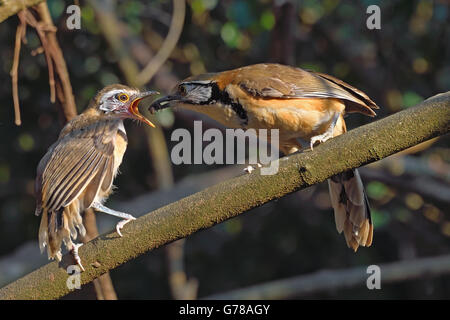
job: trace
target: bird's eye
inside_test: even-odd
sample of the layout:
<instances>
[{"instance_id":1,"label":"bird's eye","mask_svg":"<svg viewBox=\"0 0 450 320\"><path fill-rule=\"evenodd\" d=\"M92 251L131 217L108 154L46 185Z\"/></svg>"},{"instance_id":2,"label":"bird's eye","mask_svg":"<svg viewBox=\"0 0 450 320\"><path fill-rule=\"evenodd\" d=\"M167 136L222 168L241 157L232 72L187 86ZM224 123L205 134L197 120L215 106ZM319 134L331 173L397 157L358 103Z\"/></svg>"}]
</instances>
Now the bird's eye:
<instances>
[{"instance_id":1,"label":"bird's eye","mask_svg":"<svg viewBox=\"0 0 450 320\"><path fill-rule=\"evenodd\" d=\"M116 96L116 97L119 101L123 102L127 102L129 100L129 96L128 95L124 93L121 93Z\"/></svg>"},{"instance_id":2,"label":"bird's eye","mask_svg":"<svg viewBox=\"0 0 450 320\"><path fill-rule=\"evenodd\" d=\"M181 85L180 84L179 89L180 92L183 96L187 94L187 91L185 86L184 85Z\"/></svg>"}]
</instances>

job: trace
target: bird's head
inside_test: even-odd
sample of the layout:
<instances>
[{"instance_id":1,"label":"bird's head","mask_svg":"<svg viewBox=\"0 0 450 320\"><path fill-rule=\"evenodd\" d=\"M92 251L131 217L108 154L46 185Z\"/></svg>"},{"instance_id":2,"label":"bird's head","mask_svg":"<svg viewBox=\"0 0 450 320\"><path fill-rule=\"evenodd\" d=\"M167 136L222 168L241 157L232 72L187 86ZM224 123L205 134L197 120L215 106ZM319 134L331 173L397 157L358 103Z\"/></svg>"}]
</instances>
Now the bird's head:
<instances>
[{"instance_id":1,"label":"bird's head","mask_svg":"<svg viewBox=\"0 0 450 320\"><path fill-rule=\"evenodd\" d=\"M184 105L199 106L213 104L219 100L221 93L214 79L215 74L209 73L190 77L178 83L171 94L156 100L150 105L149 110L152 113L159 110L178 104Z\"/></svg>"},{"instance_id":2,"label":"bird's head","mask_svg":"<svg viewBox=\"0 0 450 320\"><path fill-rule=\"evenodd\" d=\"M152 127L155 127L153 123L140 114L138 107L139 102L146 97L157 94L159 93L155 91L143 91L118 84L105 87L98 93L91 103L91 106L108 115L119 118L129 118L141 121Z\"/></svg>"}]
</instances>

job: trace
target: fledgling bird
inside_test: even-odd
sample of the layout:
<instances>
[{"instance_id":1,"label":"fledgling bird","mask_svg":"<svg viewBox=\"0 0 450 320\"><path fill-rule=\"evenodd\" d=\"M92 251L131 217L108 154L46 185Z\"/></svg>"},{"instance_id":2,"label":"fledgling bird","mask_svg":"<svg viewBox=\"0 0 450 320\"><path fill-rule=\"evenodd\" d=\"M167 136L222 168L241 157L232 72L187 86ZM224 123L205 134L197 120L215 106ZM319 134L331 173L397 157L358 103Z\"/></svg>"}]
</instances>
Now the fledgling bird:
<instances>
[{"instance_id":1,"label":"fledgling bird","mask_svg":"<svg viewBox=\"0 0 450 320\"><path fill-rule=\"evenodd\" d=\"M198 75L187 78L179 83L172 94L154 101L149 108L151 112L174 105L205 114L229 128L279 129L279 143L281 151L286 154L294 153L302 148L298 139L309 141L311 149L316 142L322 143L331 138L346 132L346 126L343 116L347 113L357 112L370 116L375 116L373 109L379 108L365 93L342 81L329 75L284 65L267 63L252 65L228 71ZM328 180L331 202L334 209L336 226L339 233L343 231L348 246L355 251L361 246L370 246L373 238L373 228L368 200L358 171L354 169L332 177Z\"/></svg>"},{"instance_id":2,"label":"fledgling bird","mask_svg":"<svg viewBox=\"0 0 450 320\"><path fill-rule=\"evenodd\" d=\"M35 183L36 205L36 216L42 215L39 231L39 245L42 253L46 246L49 259L61 260L61 247L62 241L73 256L83 271L77 248L81 245L73 243L79 233L83 237L86 231L82 221L82 214L85 209L92 208L123 219L116 226L117 233L121 236L120 230L128 222L135 219L132 215L107 208L103 204L113 189L113 180L117 173L127 146L127 137L123 123L126 118L138 120L154 127L152 123L139 113L138 104L143 98L158 93L153 91L144 92L119 84L114 84L106 87L98 92L85 111L67 123L61 132L58 139L48 150L37 167L37 175Z\"/></svg>"}]
</instances>

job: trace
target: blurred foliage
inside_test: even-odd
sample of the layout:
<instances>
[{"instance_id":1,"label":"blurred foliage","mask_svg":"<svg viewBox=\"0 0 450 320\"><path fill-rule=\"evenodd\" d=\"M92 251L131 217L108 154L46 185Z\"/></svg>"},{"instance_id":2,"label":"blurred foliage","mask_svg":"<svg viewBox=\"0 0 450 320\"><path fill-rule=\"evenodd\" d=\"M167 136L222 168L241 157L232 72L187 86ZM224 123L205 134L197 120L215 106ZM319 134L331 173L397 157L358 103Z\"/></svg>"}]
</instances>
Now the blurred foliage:
<instances>
[{"instance_id":1,"label":"blurred foliage","mask_svg":"<svg viewBox=\"0 0 450 320\"><path fill-rule=\"evenodd\" d=\"M392 187L380 181L366 181L367 191L372 205L375 228L373 247L360 249L357 254L346 248L343 236L336 233L328 196L326 183L276 201L189 238L187 243L186 266L188 275L199 279L199 296L328 268L340 268L394 261L410 257L442 254L450 251L450 215L448 204L431 203L419 194ZM294 47L291 53L295 65L337 76L364 91L381 106L377 116L383 117L450 88L450 10L446 1L305 0L290 2L295 13L293 24ZM12 63L17 17L11 17L0 25L0 79L4 85L0 87L2 106L0 110L0 256L6 256L28 241L36 241L39 218L35 217L33 191L36 166L48 147L54 142L63 124L63 118L58 106L49 102L48 74L45 59L42 54L31 54L41 46L34 30L28 29L27 42L22 48L19 70L19 88L23 125L17 128L13 122L13 107L9 73ZM181 39L166 65L179 78L208 71L220 71L254 63L272 61L271 49L277 36L274 32L279 15L276 6L284 1L204 0L189 0L186 21ZM57 34L67 62L79 112L83 110L96 91L109 84L125 81L117 66L117 59L102 37L92 8L82 2L82 30L69 31L65 26L65 9L72 1L48 0L49 7L58 30ZM168 298L169 294L163 251L159 249L125 265L111 273L120 298ZM157 188L142 128L127 122L129 147L116 182L118 190L111 200L127 200ZM169 0L141 1L135 0L117 0L116 15L129 29L132 36L155 39L146 44L155 52L168 32L173 6ZM383 286L383 291L371 292L362 288L324 294L324 298L399 298L450 297L450 276L429 280L416 280L396 285ZM450 156L448 137L444 137L427 149L412 156L424 165L424 173L436 170L443 172L441 178L448 183ZM192 119L185 119L169 112L158 115L165 128L168 141L172 130L178 127L192 128ZM366 7L377 3L381 8L382 30L367 30L366 25ZM217 166L174 166L175 179L217 168ZM347 117L349 129L373 120L360 115ZM402 168L391 171L401 180Z\"/></svg>"}]
</instances>

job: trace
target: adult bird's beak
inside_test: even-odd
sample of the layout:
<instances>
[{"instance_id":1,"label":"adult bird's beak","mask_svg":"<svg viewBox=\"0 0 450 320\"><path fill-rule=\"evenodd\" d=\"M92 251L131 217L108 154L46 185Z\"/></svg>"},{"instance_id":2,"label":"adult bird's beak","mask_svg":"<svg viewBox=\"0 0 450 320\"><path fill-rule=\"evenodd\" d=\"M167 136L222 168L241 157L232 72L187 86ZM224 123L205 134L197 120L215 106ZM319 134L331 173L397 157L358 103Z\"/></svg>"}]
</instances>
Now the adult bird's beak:
<instances>
[{"instance_id":1,"label":"adult bird's beak","mask_svg":"<svg viewBox=\"0 0 450 320\"><path fill-rule=\"evenodd\" d=\"M154 128L156 126L146 118L140 114L138 107L139 102L143 99L147 97L152 95L159 94L159 92L155 91L145 91L147 92L142 92L135 96L128 109L129 113L134 117L139 120Z\"/></svg>"},{"instance_id":2,"label":"adult bird's beak","mask_svg":"<svg viewBox=\"0 0 450 320\"><path fill-rule=\"evenodd\" d=\"M159 110L164 109L170 106L171 105L170 102L173 102L178 101L182 99L183 98L179 95L173 94L175 95L168 95L152 102L148 109L152 114Z\"/></svg>"}]
</instances>

